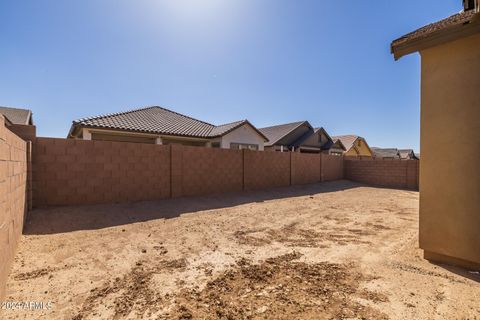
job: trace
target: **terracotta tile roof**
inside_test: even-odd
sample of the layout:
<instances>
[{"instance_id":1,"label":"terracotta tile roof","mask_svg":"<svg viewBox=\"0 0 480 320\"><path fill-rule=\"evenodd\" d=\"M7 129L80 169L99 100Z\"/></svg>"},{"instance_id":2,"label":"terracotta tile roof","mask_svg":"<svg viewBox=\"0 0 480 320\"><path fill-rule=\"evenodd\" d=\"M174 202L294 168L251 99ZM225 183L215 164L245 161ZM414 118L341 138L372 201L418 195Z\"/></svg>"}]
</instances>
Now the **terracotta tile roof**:
<instances>
[{"instance_id":1,"label":"terracotta tile roof","mask_svg":"<svg viewBox=\"0 0 480 320\"><path fill-rule=\"evenodd\" d=\"M182 136L202 138L210 138L222 136L235 129L247 123L255 129L259 134L263 136L257 129L246 120L234 122L218 126L186 116L159 106L151 106L144 108L121 112L80 119L73 121L72 133L73 127L103 128L108 129L132 131L148 133Z\"/></svg>"},{"instance_id":2,"label":"terracotta tile roof","mask_svg":"<svg viewBox=\"0 0 480 320\"><path fill-rule=\"evenodd\" d=\"M332 136L333 141L335 142L339 139L346 149L346 151L350 150L353 146L356 140L361 137L355 135L343 135L339 136Z\"/></svg>"},{"instance_id":3,"label":"terracotta tile roof","mask_svg":"<svg viewBox=\"0 0 480 320\"><path fill-rule=\"evenodd\" d=\"M279 125L261 128L258 130L267 137L269 141L266 145L266 146L270 146L274 145L280 140L286 136L294 130L300 126L306 123L309 123L306 121L298 121L300 122L296 122Z\"/></svg>"},{"instance_id":4,"label":"terracotta tile roof","mask_svg":"<svg viewBox=\"0 0 480 320\"><path fill-rule=\"evenodd\" d=\"M230 132L231 130L236 128L246 123L246 120L240 120L242 121L238 121L213 127L213 128L209 134L211 136L219 136L223 135L227 132Z\"/></svg>"},{"instance_id":5,"label":"terracotta tile roof","mask_svg":"<svg viewBox=\"0 0 480 320\"><path fill-rule=\"evenodd\" d=\"M414 41L421 40L429 37L439 32L443 31L452 27L468 24L472 21L476 14L475 10L470 10L468 11L464 11L460 13L455 14L447 18L431 24L425 26L407 34L393 41L391 45L391 50L393 54L395 51L399 46L409 45L408 44Z\"/></svg>"},{"instance_id":6,"label":"terracotta tile roof","mask_svg":"<svg viewBox=\"0 0 480 320\"><path fill-rule=\"evenodd\" d=\"M0 114L2 114L7 118L9 119L12 124L16 124L27 125L32 124L31 119L32 114L31 110L8 107L0 107Z\"/></svg>"}]
</instances>

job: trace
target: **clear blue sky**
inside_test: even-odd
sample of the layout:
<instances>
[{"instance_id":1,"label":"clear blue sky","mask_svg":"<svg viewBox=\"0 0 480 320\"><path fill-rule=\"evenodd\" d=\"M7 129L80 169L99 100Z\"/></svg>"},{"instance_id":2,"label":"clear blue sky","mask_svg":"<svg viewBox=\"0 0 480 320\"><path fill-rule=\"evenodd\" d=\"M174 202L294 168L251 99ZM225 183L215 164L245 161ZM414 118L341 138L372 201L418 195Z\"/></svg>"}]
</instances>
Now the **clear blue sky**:
<instances>
[{"instance_id":1,"label":"clear blue sky","mask_svg":"<svg viewBox=\"0 0 480 320\"><path fill-rule=\"evenodd\" d=\"M219 124L246 118L259 127L306 119L316 126L323 126L333 135L354 133L365 137L371 146L411 147L419 151L419 107L420 82L419 57L416 53L395 62L389 51L390 41L408 32L461 10L461 0L406 0L398 1L372 0L368 1L348 0L156 0L84 0L80 1L0 0L0 105L32 108L40 136L65 137L73 119L100 114L121 111L148 105L160 105L215 124Z\"/></svg>"}]
</instances>

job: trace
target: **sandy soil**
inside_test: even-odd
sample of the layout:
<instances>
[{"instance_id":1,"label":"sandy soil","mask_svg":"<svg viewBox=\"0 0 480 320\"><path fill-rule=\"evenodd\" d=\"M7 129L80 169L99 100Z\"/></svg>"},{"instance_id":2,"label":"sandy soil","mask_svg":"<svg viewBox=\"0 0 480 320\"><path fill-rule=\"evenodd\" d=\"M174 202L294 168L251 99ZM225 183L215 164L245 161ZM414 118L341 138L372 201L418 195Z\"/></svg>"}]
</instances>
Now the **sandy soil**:
<instances>
[{"instance_id":1,"label":"sandy soil","mask_svg":"<svg viewBox=\"0 0 480 320\"><path fill-rule=\"evenodd\" d=\"M366 187L345 181L223 196L172 200L125 205L74 207L37 210L31 213L7 286L8 301L53 301L52 310L2 310L0 318L7 319L332 319L480 319L480 280L479 273L432 264L422 259L417 243L418 207L418 192Z\"/></svg>"}]
</instances>

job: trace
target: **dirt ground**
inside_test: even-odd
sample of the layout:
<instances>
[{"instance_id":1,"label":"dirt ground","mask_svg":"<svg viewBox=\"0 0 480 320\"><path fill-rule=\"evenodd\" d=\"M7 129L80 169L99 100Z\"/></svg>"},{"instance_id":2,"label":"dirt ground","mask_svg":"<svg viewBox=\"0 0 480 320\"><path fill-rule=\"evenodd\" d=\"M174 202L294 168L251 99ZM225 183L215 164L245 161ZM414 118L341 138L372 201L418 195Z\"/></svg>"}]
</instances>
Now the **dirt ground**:
<instances>
[{"instance_id":1,"label":"dirt ground","mask_svg":"<svg viewBox=\"0 0 480 320\"><path fill-rule=\"evenodd\" d=\"M28 301L53 302L50 310L1 310L1 319L296 319L480 319L480 275L476 272L432 264L422 259L422 252L418 248L418 192L367 187L346 181L328 183L222 196L169 200L125 205L70 207L37 210L31 213L7 286L7 301Z\"/></svg>"}]
</instances>

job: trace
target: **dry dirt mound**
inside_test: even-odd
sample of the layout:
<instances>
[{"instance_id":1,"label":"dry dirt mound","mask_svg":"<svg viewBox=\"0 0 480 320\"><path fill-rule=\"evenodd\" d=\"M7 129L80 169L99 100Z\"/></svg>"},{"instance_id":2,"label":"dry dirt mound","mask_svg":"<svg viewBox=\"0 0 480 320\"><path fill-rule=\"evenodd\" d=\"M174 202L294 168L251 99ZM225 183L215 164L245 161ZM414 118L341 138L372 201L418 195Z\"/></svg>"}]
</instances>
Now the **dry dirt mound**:
<instances>
[{"instance_id":1,"label":"dry dirt mound","mask_svg":"<svg viewBox=\"0 0 480 320\"><path fill-rule=\"evenodd\" d=\"M258 319L275 317L277 319L338 319L355 317L361 319L387 319L385 315L371 308L360 304L354 299L359 298L368 299L376 302L388 300L384 296L363 290L359 287L362 281L368 280L351 265L326 263L308 264L296 261L302 254L293 253L269 259L259 264L254 264L244 259L239 260L236 267L223 273L213 281L208 282L204 290L185 289L176 297L177 307L173 314L169 314L164 318L188 319Z\"/></svg>"},{"instance_id":2,"label":"dry dirt mound","mask_svg":"<svg viewBox=\"0 0 480 320\"><path fill-rule=\"evenodd\" d=\"M117 277L113 282L107 281L100 287L91 290L90 294L85 301L79 311L73 318L73 320L89 319L91 315L95 315L95 310L106 304L108 309L113 308L113 319L122 319L134 312L136 318L142 318L146 315L150 315L163 307L163 303L161 295L152 288L152 279L155 274L173 271L174 270L182 270L186 267L186 263L185 259L170 260L164 260L153 262L146 259L143 261L138 261L130 271L122 277Z\"/></svg>"}]
</instances>

